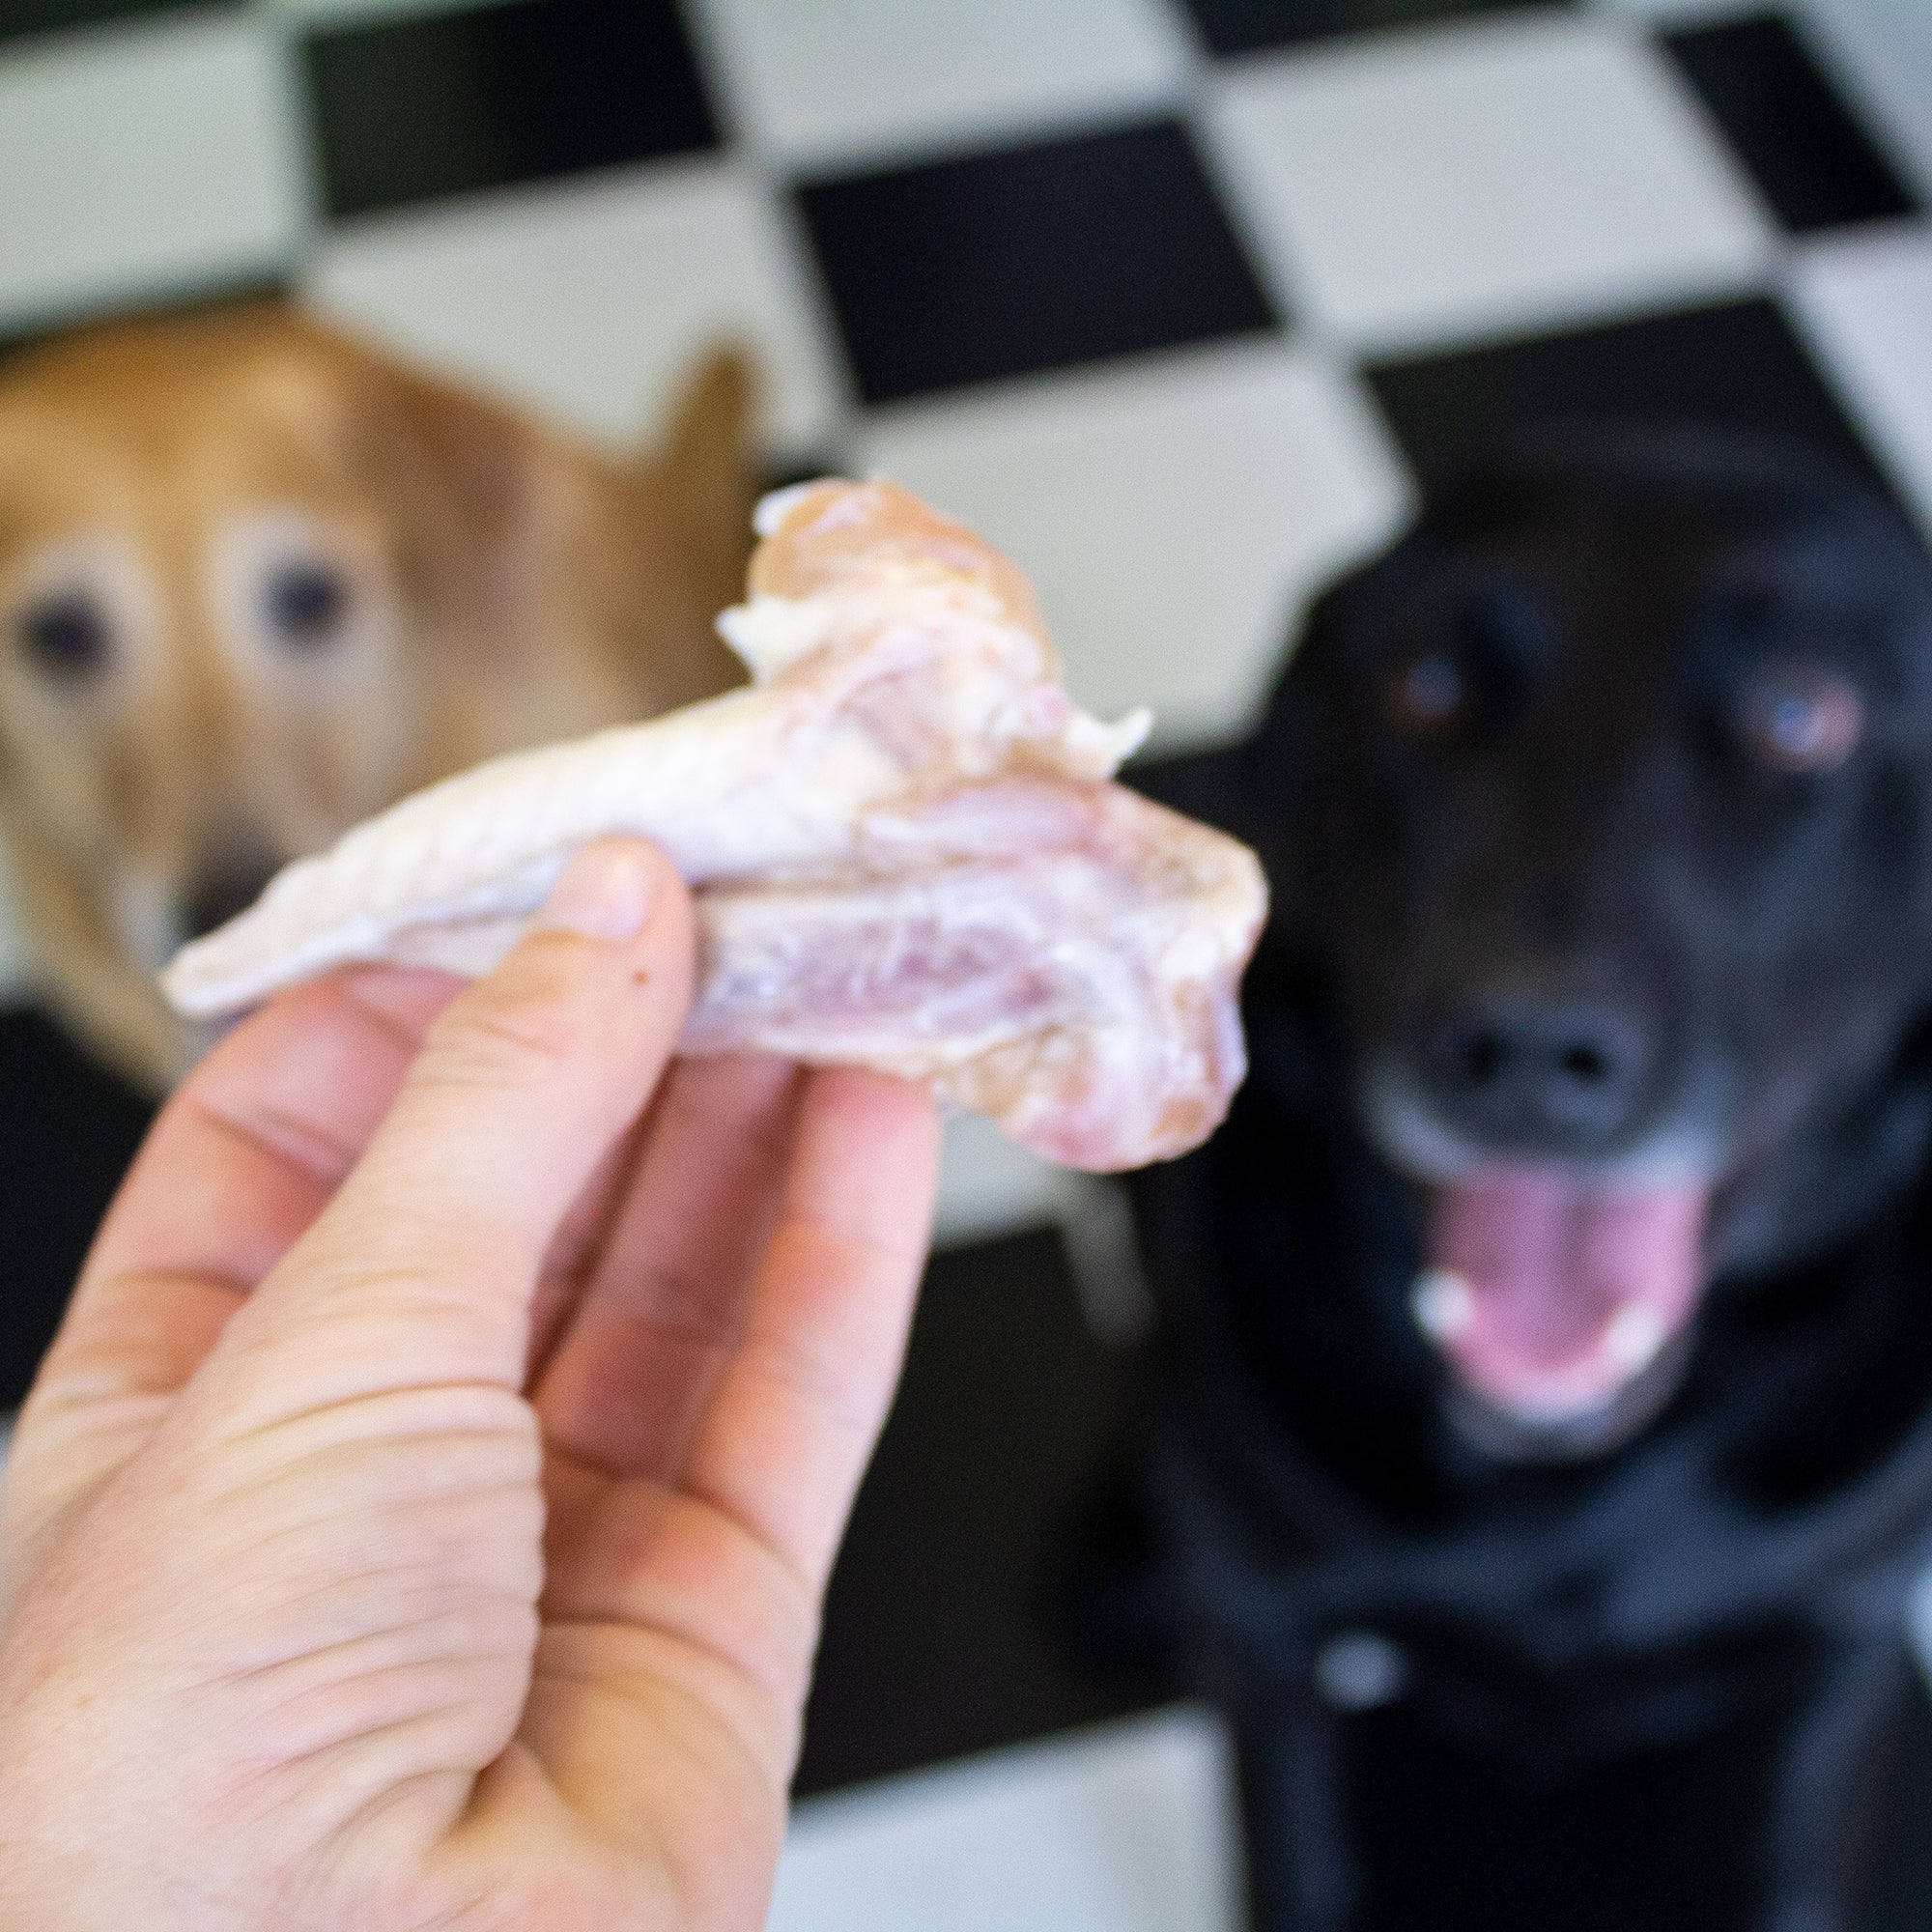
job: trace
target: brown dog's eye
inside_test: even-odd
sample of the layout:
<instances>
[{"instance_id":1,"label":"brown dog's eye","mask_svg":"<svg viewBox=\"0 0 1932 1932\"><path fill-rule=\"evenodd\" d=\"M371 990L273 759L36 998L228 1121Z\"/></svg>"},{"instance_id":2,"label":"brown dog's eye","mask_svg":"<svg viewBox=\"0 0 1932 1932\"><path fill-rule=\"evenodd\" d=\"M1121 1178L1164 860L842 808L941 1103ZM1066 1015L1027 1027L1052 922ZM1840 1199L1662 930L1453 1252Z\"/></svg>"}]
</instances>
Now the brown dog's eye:
<instances>
[{"instance_id":1,"label":"brown dog's eye","mask_svg":"<svg viewBox=\"0 0 1932 1932\"><path fill-rule=\"evenodd\" d=\"M1771 771L1793 775L1817 774L1836 768L1849 757L1862 736L1864 703L1854 684L1839 674L1816 667L1780 667L1760 673L1746 692L1739 716L1744 744L1755 761Z\"/></svg>"},{"instance_id":2,"label":"brown dog's eye","mask_svg":"<svg viewBox=\"0 0 1932 1932\"><path fill-rule=\"evenodd\" d=\"M271 570L263 588L265 613L270 633L280 641L303 650L325 645L340 631L350 604L350 590L339 574L323 564L293 560Z\"/></svg>"},{"instance_id":3,"label":"brown dog's eye","mask_svg":"<svg viewBox=\"0 0 1932 1932\"><path fill-rule=\"evenodd\" d=\"M111 654L112 637L108 618L95 600L79 590L47 596L23 609L14 622L20 650L42 670L61 679L79 680L104 669Z\"/></svg>"},{"instance_id":4,"label":"brown dog's eye","mask_svg":"<svg viewBox=\"0 0 1932 1932\"><path fill-rule=\"evenodd\" d=\"M1444 731L1456 724L1465 705L1465 675L1451 657L1438 652L1417 656L1396 669L1383 686L1384 710L1395 726L1416 736L1431 736Z\"/></svg>"}]
</instances>

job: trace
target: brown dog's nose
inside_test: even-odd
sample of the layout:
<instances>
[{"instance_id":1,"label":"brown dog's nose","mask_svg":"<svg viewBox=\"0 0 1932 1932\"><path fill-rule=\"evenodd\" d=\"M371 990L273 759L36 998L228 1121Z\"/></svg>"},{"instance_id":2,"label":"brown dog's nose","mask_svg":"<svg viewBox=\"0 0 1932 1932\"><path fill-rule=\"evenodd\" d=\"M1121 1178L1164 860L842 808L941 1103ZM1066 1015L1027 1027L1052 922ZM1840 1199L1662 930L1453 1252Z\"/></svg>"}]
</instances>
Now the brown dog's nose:
<instances>
[{"instance_id":1,"label":"brown dog's nose","mask_svg":"<svg viewBox=\"0 0 1932 1932\"><path fill-rule=\"evenodd\" d=\"M1562 1156L1592 1152L1614 1143L1631 1123L1645 1082L1649 1060L1642 1031L1628 1015L1595 1003L1547 1001L1517 997L1489 999L1461 1009L1429 1038L1423 1052L1425 1080L1438 1107L1454 1125L1486 1143L1516 1151Z\"/></svg>"},{"instance_id":2,"label":"brown dog's nose","mask_svg":"<svg viewBox=\"0 0 1932 1932\"><path fill-rule=\"evenodd\" d=\"M198 938L247 909L261 894L279 867L276 861L265 858L216 867L199 876L191 886L181 908L185 938Z\"/></svg>"}]
</instances>

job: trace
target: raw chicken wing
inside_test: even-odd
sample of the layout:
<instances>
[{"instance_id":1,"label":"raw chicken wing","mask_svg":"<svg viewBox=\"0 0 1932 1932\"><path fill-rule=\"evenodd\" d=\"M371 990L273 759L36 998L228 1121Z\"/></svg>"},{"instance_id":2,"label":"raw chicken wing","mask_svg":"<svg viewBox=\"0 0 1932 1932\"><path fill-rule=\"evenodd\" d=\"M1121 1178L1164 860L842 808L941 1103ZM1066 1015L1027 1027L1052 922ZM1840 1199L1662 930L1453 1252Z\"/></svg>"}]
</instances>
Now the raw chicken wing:
<instances>
[{"instance_id":1,"label":"raw chicken wing","mask_svg":"<svg viewBox=\"0 0 1932 1932\"><path fill-rule=\"evenodd\" d=\"M1144 714L1105 726L1069 700L1024 579L998 554L891 485L826 483L781 493L762 504L748 600L719 619L754 678L750 686L648 723L498 759L414 795L279 875L254 908L177 955L163 985L183 1012L217 1016L344 962L384 959L480 974L506 952L572 852L596 836L632 831L656 840L696 891L702 952L698 993L682 1046L698 1053L755 1047L816 1063L862 1064L922 1079L1053 1161L1102 1171L1182 1152L1212 1131L1244 1069L1235 996L1266 904L1259 866L1244 846L1106 781L1147 729Z\"/></svg>"}]
</instances>

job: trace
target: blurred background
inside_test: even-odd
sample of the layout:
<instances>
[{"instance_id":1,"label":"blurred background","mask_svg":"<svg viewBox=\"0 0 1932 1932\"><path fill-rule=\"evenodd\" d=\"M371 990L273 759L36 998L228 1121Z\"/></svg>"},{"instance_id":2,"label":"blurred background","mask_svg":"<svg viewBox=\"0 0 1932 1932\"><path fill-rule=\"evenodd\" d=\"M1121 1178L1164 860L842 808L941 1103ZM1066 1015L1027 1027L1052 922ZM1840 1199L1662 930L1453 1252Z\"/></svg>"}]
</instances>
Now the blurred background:
<instances>
[{"instance_id":1,"label":"blurred background","mask_svg":"<svg viewBox=\"0 0 1932 1932\"><path fill-rule=\"evenodd\" d=\"M751 344L765 373L770 475L883 470L980 529L1032 572L1080 699L1102 714L1151 702L1162 756L1237 735L1251 717L1311 590L1399 526L1418 482L1494 428L1548 416L1665 414L1796 433L1863 468L1921 518L1932 517L1932 14L1913 0L1826 0L1782 9L1631 0L1560 7L1394 0L279 0L210 8L149 0L0 0L0 354L76 322L272 290L614 444L639 437L695 352L724 336ZM959 1132L950 1150L943 1229L904 1390L835 1587L777 1927L1228 1927L1237 1922L1223 1744L1212 1722L1151 1678L1080 1666L1056 1630L1056 1561L1133 1381L1138 1304L1120 1203L1038 1171L987 1134ZM22 957L0 918L1 1406L17 1402L94 1221L147 1116L142 1100L78 1058L36 1010Z\"/></svg>"}]
</instances>

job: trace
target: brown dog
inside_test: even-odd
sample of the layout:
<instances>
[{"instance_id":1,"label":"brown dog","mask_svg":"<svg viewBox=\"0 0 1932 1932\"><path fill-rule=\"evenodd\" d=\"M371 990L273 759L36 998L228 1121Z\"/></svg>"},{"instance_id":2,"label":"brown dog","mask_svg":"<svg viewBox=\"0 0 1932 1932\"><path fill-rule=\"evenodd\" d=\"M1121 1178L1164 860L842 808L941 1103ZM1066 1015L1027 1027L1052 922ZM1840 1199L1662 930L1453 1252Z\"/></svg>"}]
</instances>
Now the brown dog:
<instances>
[{"instance_id":1,"label":"brown dog","mask_svg":"<svg viewBox=\"0 0 1932 1932\"><path fill-rule=\"evenodd\" d=\"M92 1050L146 1085L179 1073L186 1046L154 988L154 974L179 941L240 909L275 868L415 786L498 751L655 712L716 692L736 676L710 620L741 586L753 493L749 369L735 354L718 354L690 382L660 450L627 461L570 439L509 407L400 364L277 303L98 329L23 355L0 370L0 815L29 937L51 1002Z\"/></svg>"}]
</instances>

